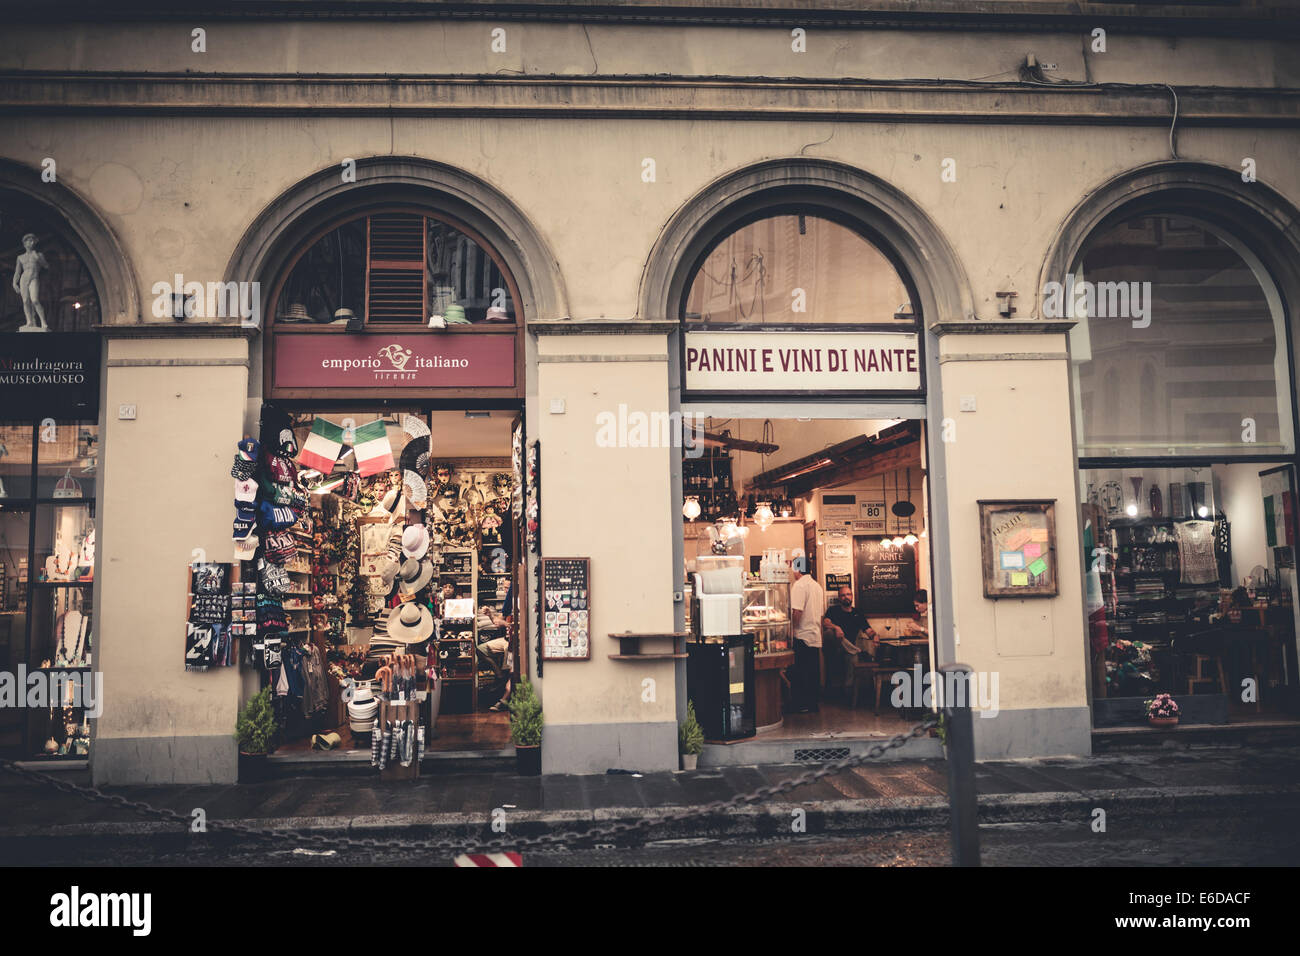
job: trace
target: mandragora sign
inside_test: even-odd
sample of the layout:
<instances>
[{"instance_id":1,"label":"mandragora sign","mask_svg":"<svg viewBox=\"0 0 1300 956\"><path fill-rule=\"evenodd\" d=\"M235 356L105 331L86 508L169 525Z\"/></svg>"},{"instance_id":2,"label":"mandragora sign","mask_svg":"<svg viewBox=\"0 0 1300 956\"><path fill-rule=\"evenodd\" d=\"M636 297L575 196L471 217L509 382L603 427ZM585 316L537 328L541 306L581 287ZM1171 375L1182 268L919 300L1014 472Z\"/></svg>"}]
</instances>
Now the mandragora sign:
<instances>
[{"instance_id":1,"label":"mandragora sign","mask_svg":"<svg viewBox=\"0 0 1300 956\"><path fill-rule=\"evenodd\" d=\"M97 333L78 332L25 335L15 333L0 335L0 417L27 418L48 416L85 418L98 416L101 340Z\"/></svg>"},{"instance_id":2,"label":"mandragora sign","mask_svg":"<svg viewBox=\"0 0 1300 956\"><path fill-rule=\"evenodd\" d=\"M742 331L738 332L689 332L685 334L685 389L692 392L773 392L916 391L922 388L918 336L914 333L875 332L767 331Z\"/></svg>"}]
</instances>

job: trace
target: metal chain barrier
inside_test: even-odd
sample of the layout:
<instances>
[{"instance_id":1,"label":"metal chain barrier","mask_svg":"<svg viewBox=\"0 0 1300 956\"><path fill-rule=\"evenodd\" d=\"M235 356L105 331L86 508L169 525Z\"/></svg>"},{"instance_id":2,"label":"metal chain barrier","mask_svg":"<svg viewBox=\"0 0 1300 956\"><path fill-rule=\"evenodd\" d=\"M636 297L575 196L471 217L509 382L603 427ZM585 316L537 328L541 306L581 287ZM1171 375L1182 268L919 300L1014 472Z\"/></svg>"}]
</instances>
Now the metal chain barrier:
<instances>
[{"instance_id":1,"label":"metal chain barrier","mask_svg":"<svg viewBox=\"0 0 1300 956\"><path fill-rule=\"evenodd\" d=\"M908 740L921 736L939 724L939 715L931 713L909 730L881 743L874 744L864 753L825 763L794 777L753 791L703 805L683 808L657 817L576 831L544 834L533 837L500 837L488 840L474 838L431 840L353 838L302 830L270 828L232 822L208 821L205 830L237 833L267 840L290 840L318 845L326 849L350 848L369 851L402 850L421 850L446 853L489 853L526 850L556 845L570 847L593 843L608 843L655 826L680 822L762 802L776 796L864 764L906 744ZM55 789L95 803L101 803L128 810L143 816L181 825L188 831L192 819L184 814L71 783L49 774L8 761L0 761L0 769L20 777L49 785Z\"/></svg>"}]
</instances>

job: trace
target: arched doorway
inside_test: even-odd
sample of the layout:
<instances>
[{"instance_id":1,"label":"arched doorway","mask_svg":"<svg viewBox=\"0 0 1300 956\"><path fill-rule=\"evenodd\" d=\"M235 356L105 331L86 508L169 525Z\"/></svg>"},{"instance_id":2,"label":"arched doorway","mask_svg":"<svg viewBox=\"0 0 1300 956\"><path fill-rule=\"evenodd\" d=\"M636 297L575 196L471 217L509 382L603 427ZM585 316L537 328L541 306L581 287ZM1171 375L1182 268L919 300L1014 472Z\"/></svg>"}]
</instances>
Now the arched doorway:
<instances>
[{"instance_id":1,"label":"arched doorway","mask_svg":"<svg viewBox=\"0 0 1300 956\"><path fill-rule=\"evenodd\" d=\"M793 161L767 164L729 176L687 205L669 225L648 265L644 288L668 293L642 302L647 315L665 314L678 322L672 392L690 437L683 454L678 551L683 584L680 625L693 633L692 658L679 677L679 701L692 700L708 737L716 741L748 739L746 746L706 748L704 763L795 759L831 722L851 740L899 717L890 706L888 675L914 667L917 680L945 655L942 629L930 627L952 607L929 555L942 552L947 510L932 498L924 477L942 451L926 441L931 323L970 318L959 272L941 237L910 202L882 182L838 164ZM737 621L713 621L704 578L722 569L740 574ZM716 668L712 646L735 624L743 637L725 640L729 669Z\"/></svg>"},{"instance_id":2,"label":"arched doorway","mask_svg":"<svg viewBox=\"0 0 1300 956\"><path fill-rule=\"evenodd\" d=\"M1075 323L1070 338L1094 731L1148 722L1146 701L1169 695L1182 723L1213 725L1295 718L1296 710L1296 470L1294 348L1296 291L1295 238L1276 218L1285 205L1260 184L1243 185L1236 174L1192 164L1170 164L1137 171L1100 191L1067 222L1051 262L1067 266Z\"/></svg>"},{"instance_id":3,"label":"arched doorway","mask_svg":"<svg viewBox=\"0 0 1300 956\"><path fill-rule=\"evenodd\" d=\"M269 625L255 623L263 683L272 687L301 658L330 672L325 699L286 709L284 760L300 759L321 737L353 759L369 759L376 708L362 699L387 680L408 679L413 721L429 756L470 751L509 755L508 718L501 704L515 681L528 673L528 554L523 535L525 328L532 308L559 309L554 276L531 282L523 268L539 256L536 237L503 197L462 173L419 161L378 160L358 163L358 184L339 190L334 177L315 176L275 205L301 213L286 222L268 210L251 229L234 260L254 269L268 289L262 357L262 428L274 446L287 427L295 446L263 462L258 496L293 510L293 523L256 544L244 568L263 588L267 562L278 565L290 582ZM418 760L384 772L410 773Z\"/></svg>"}]
</instances>

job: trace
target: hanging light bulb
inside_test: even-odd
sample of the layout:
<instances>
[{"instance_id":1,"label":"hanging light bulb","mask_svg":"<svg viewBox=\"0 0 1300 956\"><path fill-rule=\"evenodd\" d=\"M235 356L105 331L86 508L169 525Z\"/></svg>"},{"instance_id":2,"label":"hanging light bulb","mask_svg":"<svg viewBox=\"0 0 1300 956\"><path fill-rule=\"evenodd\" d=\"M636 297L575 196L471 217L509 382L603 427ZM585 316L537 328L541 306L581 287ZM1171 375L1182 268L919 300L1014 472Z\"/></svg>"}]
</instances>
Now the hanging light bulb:
<instances>
[{"instance_id":1,"label":"hanging light bulb","mask_svg":"<svg viewBox=\"0 0 1300 956\"><path fill-rule=\"evenodd\" d=\"M892 540L886 537L881 539L880 543L883 548L887 550L892 547Z\"/></svg>"},{"instance_id":2,"label":"hanging light bulb","mask_svg":"<svg viewBox=\"0 0 1300 956\"><path fill-rule=\"evenodd\" d=\"M792 516L793 504L789 499L782 499L779 503L779 509L781 517L786 518Z\"/></svg>"},{"instance_id":3,"label":"hanging light bulb","mask_svg":"<svg viewBox=\"0 0 1300 956\"><path fill-rule=\"evenodd\" d=\"M776 520L769 501L760 501L757 506L754 512L754 521L761 531L766 531L771 525Z\"/></svg>"},{"instance_id":4,"label":"hanging light bulb","mask_svg":"<svg viewBox=\"0 0 1300 956\"><path fill-rule=\"evenodd\" d=\"M682 511L685 518L692 521L696 519L701 513L701 508L699 502L698 496L686 496Z\"/></svg>"},{"instance_id":5,"label":"hanging light bulb","mask_svg":"<svg viewBox=\"0 0 1300 956\"><path fill-rule=\"evenodd\" d=\"M918 537L910 532L902 538L904 542L909 545L915 545L919 541Z\"/></svg>"},{"instance_id":6,"label":"hanging light bulb","mask_svg":"<svg viewBox=\"0 0 1300 956\"><path fill-rule=\"evenodd\" d=\"M892 540L893 546L897 548L902 548L905 543L905 539L901 536L895 536Z\"/></svg>"}]
</instances>

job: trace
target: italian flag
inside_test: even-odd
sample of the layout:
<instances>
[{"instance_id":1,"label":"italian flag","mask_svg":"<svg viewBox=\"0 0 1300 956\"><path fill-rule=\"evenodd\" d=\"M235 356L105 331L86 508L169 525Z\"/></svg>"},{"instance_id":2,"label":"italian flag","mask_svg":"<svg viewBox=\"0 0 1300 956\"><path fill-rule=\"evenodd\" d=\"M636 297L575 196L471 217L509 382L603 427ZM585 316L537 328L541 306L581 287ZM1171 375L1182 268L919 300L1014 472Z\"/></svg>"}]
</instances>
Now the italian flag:
<instances>
[{"instance_id":1,"label":"italian flag","mask_svg":"<svg viewBox=\"0 0 1300 956\"><path fill-rule=\"evenodd\" d=\"M343 428L320 417L314 419L310 433L303 445L298 460L299 465L304 468L314 469L327 476L332 470L342 447Z\"/></svg>"},{"instance_id":2,"label":"italian flag","mask_svg":"<svg viewBox=\"0 0 1300 956\"><path fill-rule=\"evenodd\" d=\"M357 461L359 473L363 478L395 467L391 445L388 438L385 425L382 418L355 428L354 449Z\"/></svg>"}]
</instances>

